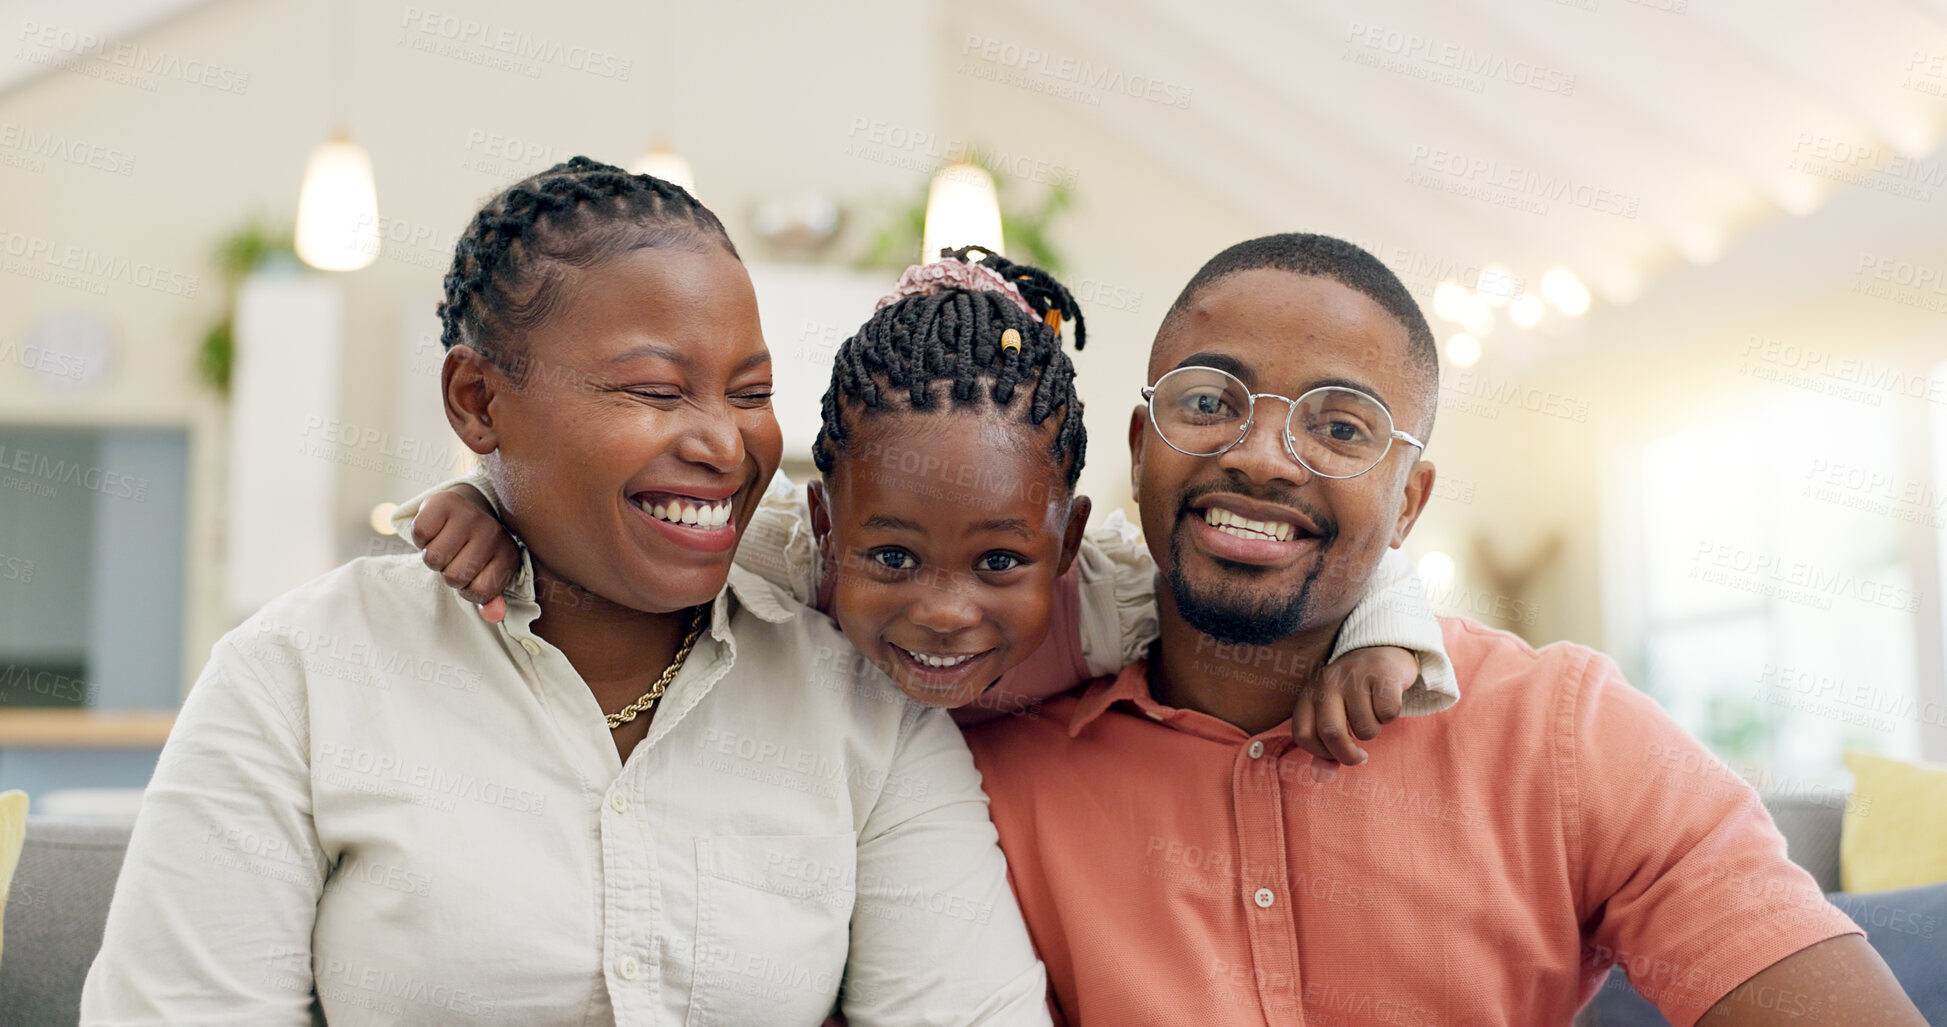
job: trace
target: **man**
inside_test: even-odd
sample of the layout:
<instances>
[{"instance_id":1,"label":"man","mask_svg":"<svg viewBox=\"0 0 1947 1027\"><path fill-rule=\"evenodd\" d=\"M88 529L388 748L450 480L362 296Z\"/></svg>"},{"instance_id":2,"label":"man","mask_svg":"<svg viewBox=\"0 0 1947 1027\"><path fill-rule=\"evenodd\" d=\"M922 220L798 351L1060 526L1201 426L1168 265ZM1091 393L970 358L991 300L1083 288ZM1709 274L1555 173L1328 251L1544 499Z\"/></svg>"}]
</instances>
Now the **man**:
<instances>
[{"instance_id":1,"label":"man","mask_svg":"<svg viewBox=\"0 0 1947 1027\"><path fill-rule=\"evenodd\" d=\"M1160 327L1130 431L1134 483L1147 542L1158 565L1161 636L1149 659L1046 704L1039 719L1013 718L969 733L1031 933L1048 967L1057 1018L1080 1024L1566 1024L1614 963L1677 1024L1923 1023L1858 929L1792 863L1755 794L1626 682L1606 656L1566 643L1535 651L1514 636L1454 618L1443 624L1463 700L1444 715L1378 725L1359 713L1320 732L1370 739L1366 766L1318 774L1286 725L1291 705L1265 667L1318 667L1385 548L1402 544L1429 497L1436 473L1420 454L1434 418L1439 368L1429 327L1403 285L1369 253L1329 237L1280 234L1222 252L1193 277Z\"/></svg>"}]
</instances>

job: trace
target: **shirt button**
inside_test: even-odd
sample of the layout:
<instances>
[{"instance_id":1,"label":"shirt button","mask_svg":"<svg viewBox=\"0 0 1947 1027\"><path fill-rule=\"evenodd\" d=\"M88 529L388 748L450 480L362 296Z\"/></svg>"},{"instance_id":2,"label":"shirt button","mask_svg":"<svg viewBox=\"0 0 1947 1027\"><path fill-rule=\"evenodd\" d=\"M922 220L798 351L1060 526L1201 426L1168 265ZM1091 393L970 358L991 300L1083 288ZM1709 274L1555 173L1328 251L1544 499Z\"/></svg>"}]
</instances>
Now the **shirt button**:
<instances>
[{"instance_id":1,"label":"shirt button","mask_svg":"<svg viewBox=\"0 0 1947 1027\"><path fill-rule=\"evenodd\" d=\"M1257 759L1263 756L1265 749L1263 742L1260 740L1253 740L1248 747L1248 754L1250 758Z\"/></svg>"},{"instance_id":2,"label":"shirt button","mask_svg":"<svg viewBox=\"0 0 1947 1027\"><path fill-rule=\"evenodd\" d=\"M1261 908L1269 908L1274 904L1275 898L1274 894L1269 888L1259 888L1254 895L1254 900L1257 906Z\"/></svg>"},{"instance_id":3,"label":"shirt button","mask_svg":"<svg viewBox=\"0 0 1947 1027\"><path fill-rule=\"evenodd\" d=\"M616 972L623 980L633 980L638 976L639 965L636 959L630 956L624 955L616 962Z\"/></svg>"},{"instance_id":4,"label":"shirt button","mask_svg":"<svg viewBox=\"0 0 1947 1027\"><path fill-rule=\"evenodd\" d=\"M618 791L610 793L609 800L609 805L616 813L621 814L626 813L629 805L628 800L625 795Z\"/></svg>"},{"instance_id":5,"label":"shirt button","mask_svg":"<svg viewBox=\"0 0 1947 1027\"><path fill-rule=\"evenodd\" d=\"M540 645L532 638L528 637L524 637L520 639L521 646L531 655L538 655L540 651Z\"/></svg>"}]
</instances>

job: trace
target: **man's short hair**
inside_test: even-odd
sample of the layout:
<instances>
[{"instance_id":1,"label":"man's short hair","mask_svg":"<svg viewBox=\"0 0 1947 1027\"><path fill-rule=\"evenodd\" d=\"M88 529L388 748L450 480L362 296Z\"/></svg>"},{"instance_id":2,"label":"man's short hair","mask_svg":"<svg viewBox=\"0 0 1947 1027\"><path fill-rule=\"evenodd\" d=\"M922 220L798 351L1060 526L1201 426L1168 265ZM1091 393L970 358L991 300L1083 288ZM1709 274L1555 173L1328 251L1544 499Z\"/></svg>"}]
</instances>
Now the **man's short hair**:
<instances>
[{"instance_id":1,"label":"man's short hair","mask_svg":"<svg viewBox=\"0 0 1947 1027\"><path fill-rule=\"evenodd\" d=\"M1377 258L1359 246L1334 237L1308 233L1282 233L1252 239L1227 248L1208 261L1185 286L1165 316L1158 337L1167 334L1204 289L1233 274L1265 268L1331 279L1372 299L1406 329L1409 340L1409 354L1422 387L1426 418L1418 433L1424 439L1430 435L1439 386L1439 358L1434 335L1420 307L1401 280Z\"/></svg>"}]
</instances>

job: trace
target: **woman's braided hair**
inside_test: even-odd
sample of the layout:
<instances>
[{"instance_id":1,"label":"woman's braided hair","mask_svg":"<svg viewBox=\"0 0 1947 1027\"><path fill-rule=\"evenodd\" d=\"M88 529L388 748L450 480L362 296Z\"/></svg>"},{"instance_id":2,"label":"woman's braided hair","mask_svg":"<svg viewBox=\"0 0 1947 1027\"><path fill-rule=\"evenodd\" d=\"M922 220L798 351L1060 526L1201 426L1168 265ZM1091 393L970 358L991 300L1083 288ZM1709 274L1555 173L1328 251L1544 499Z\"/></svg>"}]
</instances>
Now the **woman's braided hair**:
<instances>
[{"instance_id":1,"label":"woman's braided hair","mask_svg":"<svg viewBox=\"0 0 1947 1027\"><path fill-rule=\"evenodd\" d=\"M512 185L484 205L458 240L452 266L444 280L445 296L438 307L444 348L463 344L479 352L519 382L531 364L522 342L526 334L546 321L561 298L563 282L572 273L633 249L677 247L700 253L713 245L738 256L720 220L681 186L578 156Z\"/></svg>"},{"instance_id":2,"label":"woman's braided hair","mask_svg":"<svg viewBox=\"0 0 1947 1027\"><path fill-rule=\"evenodd\" d=\"M1018 386L1032 390L1021 412L1024 422L1038 426L1054 415L1061 418L1051 452L1065 466L1067 487L1074 488L1083 465L1087 445L1081 405L1074 388L1074 368L1051 321L1073 320L1077 351L1085 345L1085 327L1079 306L1067 289L1042 269L1014 263L976 246L942 251L942 258L972 263L969 254L980 253L978 262L1013 284L1041 318L1037 319L1001 291L954 288L907 296L878 310L837 352L829 388L823 397L823 424L813 447L814 462L828 476L852 436L846 419L863 410L934 411L980 405L985 397L1002 410L1015 404ZM1003 350L1000 340L1008 328L1019 332L1020 348Z\"/></svg>"}]
</instances>

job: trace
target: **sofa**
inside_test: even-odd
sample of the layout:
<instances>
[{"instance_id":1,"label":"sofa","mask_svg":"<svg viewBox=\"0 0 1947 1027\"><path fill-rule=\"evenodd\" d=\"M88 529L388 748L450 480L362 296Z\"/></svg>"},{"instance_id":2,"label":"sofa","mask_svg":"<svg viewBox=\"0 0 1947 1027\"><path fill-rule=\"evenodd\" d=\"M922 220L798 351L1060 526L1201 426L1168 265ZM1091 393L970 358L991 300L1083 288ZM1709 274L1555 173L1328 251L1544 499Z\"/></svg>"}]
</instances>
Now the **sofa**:
<instances>
[{"instance_id":1,"label":"sofa","mask_svg":"<svg viewBox=\"0 0 1947 1027\"><path fill-rule=\"evenodd\" d=\"M0 961L0 1021L8 1027L53 1027L76 1024L82 982L99 945L109 903L129 836L128 824L71 818L31 817L5 917L6 953ZM1862 926L1931 1023L1947 1025L1947 883L1878 896L1833 896ZM1806 798L1772 798L1765 803L1787 841L1789 857L1811 872L1825 892L1838 890L1841 809ZM1634 1027L1665 1024L1653 1007L1632 992L1617 971L1576 1019L1577 1027ZM1888 908L1905 912L1904 918L1888 918ZM1923 938L1919 925L1933 923Z\"/></svg>"}]
</instances>

